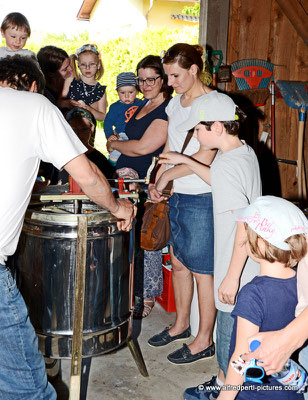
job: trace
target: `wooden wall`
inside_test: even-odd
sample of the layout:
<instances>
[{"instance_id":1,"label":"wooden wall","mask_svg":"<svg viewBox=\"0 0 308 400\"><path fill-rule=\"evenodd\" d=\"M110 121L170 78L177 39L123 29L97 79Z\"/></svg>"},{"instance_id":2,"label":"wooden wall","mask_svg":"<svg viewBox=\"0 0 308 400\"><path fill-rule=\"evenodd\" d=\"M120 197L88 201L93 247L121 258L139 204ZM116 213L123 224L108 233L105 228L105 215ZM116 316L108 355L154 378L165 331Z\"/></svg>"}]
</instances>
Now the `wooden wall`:
<instances>
[{"instance_id":1,"label":"wooden wall","mask_svg":"<svg viewBox=\"0 0 308 400\"><path fill-rule=\"evenodd\" d=\"M267 60L274 64L274 80L285 80L308 81L308 52L307 45L296 27L296 16L289 17L278 3L289 3L303 14L299 16L307 23L305 28L300 20L298 26L307 31L308 23L308 0L230 0L227 57L228 64L241 59L256 58ZM298 115L298 110L287 107L282 98L276 98L275 121L276 157L289 160L297 161ZM267 194L271 192L271 185L275 188L280 185L282 197L289 199L297 199L297 189L296 166L283 163L275 163L264 163L267 182L266 187ZM269 131L270 117L270 97L260 111L264 111L264 120L259 122L259 135L262 130ZM306 122L305 137L305 156L306 168L308 165L308 131ZM234 80L226 86L227 91L236 91L236 85ZM272 190L273 194L280 194ZM279 174L274 173L278 170Z\"/></svg>"}]
</instances>

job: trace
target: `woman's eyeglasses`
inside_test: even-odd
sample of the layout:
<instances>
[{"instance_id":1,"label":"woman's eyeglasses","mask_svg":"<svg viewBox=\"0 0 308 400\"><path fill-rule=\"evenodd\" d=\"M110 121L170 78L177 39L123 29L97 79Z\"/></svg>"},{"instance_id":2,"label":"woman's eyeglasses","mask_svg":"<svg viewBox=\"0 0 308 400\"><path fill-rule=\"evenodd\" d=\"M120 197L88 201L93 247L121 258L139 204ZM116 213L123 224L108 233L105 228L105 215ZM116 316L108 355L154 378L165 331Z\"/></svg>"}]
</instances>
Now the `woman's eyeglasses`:
<instances>
[{"instance_id":1,"label":"woman's eyeglasses","mask_svg":"<svg viewBox=\"0 0 308 400\"><path fill-rule=\"evenodd\" d=\"M149 86L154 86L156 82L157 79L161 78L161 76L156 76L158 77L150 77L145 79L139 78L140 77L135 78L137 85L141 86L145 84Z\"/></svg>"}]
</instances>

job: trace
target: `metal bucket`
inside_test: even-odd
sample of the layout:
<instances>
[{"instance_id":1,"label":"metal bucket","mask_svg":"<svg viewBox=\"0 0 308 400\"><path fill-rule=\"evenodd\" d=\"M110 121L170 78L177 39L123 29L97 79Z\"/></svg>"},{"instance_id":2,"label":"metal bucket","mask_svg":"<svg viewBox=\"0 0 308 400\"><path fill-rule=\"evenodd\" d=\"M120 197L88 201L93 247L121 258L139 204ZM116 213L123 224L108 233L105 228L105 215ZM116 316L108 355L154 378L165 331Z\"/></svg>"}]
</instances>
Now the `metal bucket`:
<instances>
[{"instance_id":1,"label":"metal bucket","mask_svg":"<svg viewBox=\"0 0 308 400\"><path fill-rule=\"evenodd\" d=\"M52 358L70 358L72 345L74 301L74 289L76 260L77 216L88 212L88 221L85 296L82 357L89 357L102 354L115 349L125 342L130 332L131 289L130 246L132 234L117 230L116 220L111 214L89 201L82 200L57 203L41 203L30 205L27 211L17 251L9 262L29 310L30 319L39 338L39 346L44 356Z\"/></svg>"}]
</instances>

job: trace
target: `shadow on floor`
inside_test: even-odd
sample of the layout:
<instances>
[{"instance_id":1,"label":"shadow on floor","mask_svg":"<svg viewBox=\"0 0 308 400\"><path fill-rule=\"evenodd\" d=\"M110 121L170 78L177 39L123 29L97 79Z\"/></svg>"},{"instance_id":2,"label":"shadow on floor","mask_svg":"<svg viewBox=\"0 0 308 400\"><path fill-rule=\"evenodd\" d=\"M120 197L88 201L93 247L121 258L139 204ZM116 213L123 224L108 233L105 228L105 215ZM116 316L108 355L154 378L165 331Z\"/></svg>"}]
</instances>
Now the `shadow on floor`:
<instances>
[{"instance_id":1,"label":"shadow on floor","mask_svg":"<svg viewBox=\"0 0 308 400\"><path fill-rule=\"evenodd\" d=\"M57 393L57 400L69 400L69 387L62 379L61 360L52 360L53 366L51 369L46 362L46 366L48 374L48 379L55 389ZM141 351L138 341L138 337L140 336L142 325L142 319L133 320L131 338L133 342L133 351L130 346L131 353L136 363L137 367L142 369L143 368L139 366L144 362ZM92 359L91 357L87 358L83 358L82 363L81 389L80 396L80 400L86 400L88 388ZM117 349L107 354L111 355L117 352L122 348L128 346L125 344Z\"/></svg>"}]
</instances>

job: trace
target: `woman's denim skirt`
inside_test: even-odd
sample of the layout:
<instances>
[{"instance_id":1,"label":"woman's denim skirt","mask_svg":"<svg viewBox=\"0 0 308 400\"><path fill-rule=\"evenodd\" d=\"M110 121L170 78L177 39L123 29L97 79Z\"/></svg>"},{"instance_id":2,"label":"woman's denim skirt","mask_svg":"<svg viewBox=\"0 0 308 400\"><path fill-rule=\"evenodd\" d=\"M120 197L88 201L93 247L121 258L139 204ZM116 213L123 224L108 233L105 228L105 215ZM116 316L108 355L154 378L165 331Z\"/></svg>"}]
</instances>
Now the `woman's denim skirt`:
<instances>
[{"instance_id":1,"label":"woman's denim skirt","mask_svg":"<svg viewBox=\"0 0 308 400\"><path fill-rule=\"evenodd\" d=\"M174 255L189 270L196 273L213 275L214 265L214 233L212 193L207 193L194 195L175 193L172 195L169 201L170 210L169 214L171 229L171 236L169 243L173 248Z\"/></svg>"}]
</instances>

